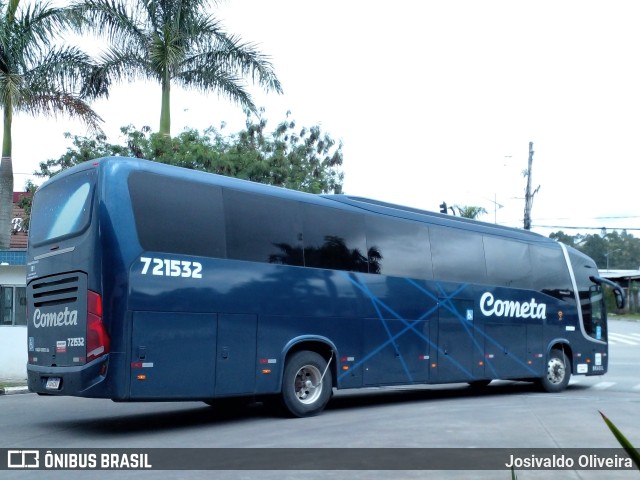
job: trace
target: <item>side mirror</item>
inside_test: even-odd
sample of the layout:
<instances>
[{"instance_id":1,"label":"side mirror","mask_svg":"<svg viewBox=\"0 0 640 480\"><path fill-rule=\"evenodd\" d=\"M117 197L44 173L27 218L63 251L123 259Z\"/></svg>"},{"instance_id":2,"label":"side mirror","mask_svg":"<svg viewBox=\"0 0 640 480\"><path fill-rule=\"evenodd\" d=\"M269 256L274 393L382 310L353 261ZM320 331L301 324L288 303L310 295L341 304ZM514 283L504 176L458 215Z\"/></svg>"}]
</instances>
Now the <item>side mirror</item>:
<instances>
[{"instance_id":1,"label":"side mirror","mask_svg":"<svg viewBox=\"0 0 640 480\"><path fill-rule=\"evenodd\" d=\"M625 305L625 297L623 289L616 283L610 280L600 277L591 276L590 280L599 285L605 284L612 288L615 297L616 305L618 309L623 309Z\"/></svg>"},{"instance_id":2,"label":"side mirror","mask_svg":"<svg viewBox=\"0 0 640 480\"><path fill-rule=\"evenodd\" d=\"M619 309L623 309L625 305L625 299L624 294L621 288L619 287L613 290L615 298L617 308Z\"/></svg>"}]
</instances>

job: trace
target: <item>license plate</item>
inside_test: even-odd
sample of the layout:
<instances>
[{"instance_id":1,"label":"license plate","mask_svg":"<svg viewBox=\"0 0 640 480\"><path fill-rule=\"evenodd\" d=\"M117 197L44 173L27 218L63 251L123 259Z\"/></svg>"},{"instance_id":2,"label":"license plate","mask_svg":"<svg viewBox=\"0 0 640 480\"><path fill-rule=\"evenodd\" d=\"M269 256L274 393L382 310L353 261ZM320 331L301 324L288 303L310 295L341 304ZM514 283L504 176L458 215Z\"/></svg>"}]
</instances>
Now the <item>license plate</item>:
<instances>
[{"instance_id":1,"label":"license plate","mask_svg":"<svg viewBox=\"0 0 640 480\"><path fill-rule=\"evenodd\" d=\"M47 379L46 385L46 389L53 390L58 390L60 386L61 379L58 377L51 377Z\"/></svg>"}]
</instances>

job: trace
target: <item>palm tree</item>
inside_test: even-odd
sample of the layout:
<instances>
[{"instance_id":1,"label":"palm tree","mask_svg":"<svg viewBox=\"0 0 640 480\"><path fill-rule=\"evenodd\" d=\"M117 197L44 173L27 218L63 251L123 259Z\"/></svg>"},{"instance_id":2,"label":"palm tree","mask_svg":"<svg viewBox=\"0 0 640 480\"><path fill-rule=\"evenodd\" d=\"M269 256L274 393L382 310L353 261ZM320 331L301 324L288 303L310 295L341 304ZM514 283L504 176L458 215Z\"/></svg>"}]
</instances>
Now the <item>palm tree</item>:
<instances>
[{"instance_id":1,"label":"palm tree","mask_svg":"<svg viewBox=\"0 0 640 480\"><path fill-rule=\"evenodd\" d=\"M461 206L457 205L452 208L458 209L458 215L464 218L477 219L479 216L487 213L487 210L485 208L476 206Z\"/></svg>"},{"instance_id":2,"label":"palm tree","mask_svg":"<svg viewBox=\"0 0 640 480\"><path fill-rule=\"evenodd\" d=\"M2 155L0 166L0 249L8 249L10 242L10 230L13 184L12 149L12 125L14 112L22 112L34 115L51 115L62 114L79 118L92 128L99 129L100 118L84 100L107 94L106 79L100 77L100 72L93 65L88 56L76 48L51 46L70 22L64 9L52 7L48 2L33 2L32 6L20 7L20 0L0 0L0 105L3 109L3 132Z\"/></svg>"},{"instance_id":3,"label":"palm tree","mask_svg":"<svg viewBox=\"0 0 640 480\"><path fill-rule=\"evenodd\" d=\"M206 92L217 92L245 108L255 111L255 106L243 80L248 77L267 91L282 92L281 85L274 72L268 57L259 52L254 45L244 42L237 36L227 34L219 21L205 11L212 3L207 0L79 0L73 5L81 31L88 29L109 40L111 44L101 57L101 62L107 74L119 80L149 79L160 83L162 95L159 133L170 135L170 95L172 83Z\"/></svg>"}]
</instances>

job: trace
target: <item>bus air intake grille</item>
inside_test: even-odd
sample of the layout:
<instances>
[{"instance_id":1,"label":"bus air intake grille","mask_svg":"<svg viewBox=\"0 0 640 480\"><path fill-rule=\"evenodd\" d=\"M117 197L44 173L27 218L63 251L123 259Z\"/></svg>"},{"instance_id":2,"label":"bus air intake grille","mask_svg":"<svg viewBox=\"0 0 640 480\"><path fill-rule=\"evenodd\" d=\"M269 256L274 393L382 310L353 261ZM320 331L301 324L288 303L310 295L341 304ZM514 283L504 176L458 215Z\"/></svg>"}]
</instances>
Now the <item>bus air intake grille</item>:
<instances>
[{"instance_id":1,"label":"bus air intake grille","mask_svg":"<svg viewBox=\"0 0 640 480\"><path fill-rule=\"evenodd\" d=\"M33 285L33 294L34 306L37 308L48 306L52 306L76 302L78 297L79 283L79 277L75 275L56 279L51 281L44 281Z\"/></svg>"}]
</instances>

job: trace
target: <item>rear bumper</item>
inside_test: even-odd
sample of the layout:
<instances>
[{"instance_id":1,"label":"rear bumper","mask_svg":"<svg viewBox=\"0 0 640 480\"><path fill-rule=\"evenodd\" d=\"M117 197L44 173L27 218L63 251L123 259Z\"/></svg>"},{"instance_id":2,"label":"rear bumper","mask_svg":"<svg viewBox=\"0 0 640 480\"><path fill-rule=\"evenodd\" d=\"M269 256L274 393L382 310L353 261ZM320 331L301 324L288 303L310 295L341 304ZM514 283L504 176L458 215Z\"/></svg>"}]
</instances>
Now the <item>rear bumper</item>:
<instances>
[{"instance_id":1,"label":"rear bumper","mask_svg":"<svg viewBox=\"0 0 640 480\"><path fill-rule=\"evenodd\" d=\"M108 369L109 355L105 355L86 365L69 367L47 367L27 364L28 386L30 391L41 394L67 396L72 396L102 398L109 398L105 381ZM60 384L58 389L46 389L48 378L60 378Z\"/></svg>"}]
</instances>

